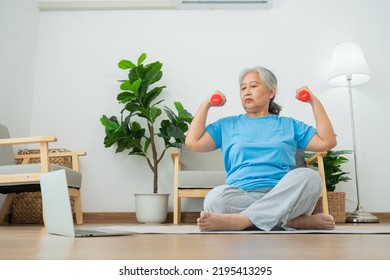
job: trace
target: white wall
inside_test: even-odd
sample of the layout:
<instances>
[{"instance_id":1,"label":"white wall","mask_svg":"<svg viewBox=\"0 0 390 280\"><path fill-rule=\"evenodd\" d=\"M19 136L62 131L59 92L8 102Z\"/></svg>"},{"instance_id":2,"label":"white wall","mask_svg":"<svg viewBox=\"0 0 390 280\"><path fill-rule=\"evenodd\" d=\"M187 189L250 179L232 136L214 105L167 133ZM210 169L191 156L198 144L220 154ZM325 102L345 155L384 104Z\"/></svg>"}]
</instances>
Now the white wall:
<instances>
[{"instance_id":1,"label":"white wall","mask_svg":"<svg viewBox=\"0 0 390 280\"><path fill-rule=\"evenodd\" d=\"M33 95L34 74L39 18L38 0L0 0L0 123L9 126L10 133L15 137L19 137L29 135ZM0 194L0 206L4 198Z\"/></svg>"},{"instance_id":2,"label":"white wall","mask_svg":"<svg viewBox=\"0 0 390 280\"><path fill-rule=\"evenodd\" d=\"M0 122L4 124L13 125L9 129L12 134L16 137L26 135L30 130L30 124L33 95L33 90L35 59L38 29L39 17L38 1L24 0L0 0L0 74Z\"/></svg>"},{"instance_id":3,"label":"white wall","mask_svg":"<svg viewBox=\"0 0 390 280\"><path fill-rule=\"evenodd\" d=\"M143 159L114 153L114 149L105 149L103 145L104 129L99 120L102 114L119 115L116 96L119 92L117 80L121 79L127 74L115 66L120 59L136 60L141 52L147 52L150 61L159 60L164 63L162 84L166 85L165 99L170 107L174 100L180 100L194 114L199 104L216 89L223 91L228 97L229 102L225 107L213 110L210 115L209 122L226 115L243 113L238 96L237 75L243 67L261 65L269 67L279 79L279 91L277 100L283 107L283 114L295 117L310 124L314 123L310 107L295 100L294 95L296 88L307 84L324 103L338 135L338 149L352 149L347 88L331 88L327 83L327 70L334 45L345 40L355 40L360 44L366 56L373 77L370 82L353 88L358 151L359 183L362 203L366 210L374 212L390 212L388 183L386 173L388 164L383 152L390 138L386 123L390 116L387 106L390 98L388 94L390 87L384 80L390 60L390 40L388 34L390 3L384 0L364 1L345 0L309 1L301 0L289 1L275 0L272 10L244 11L177 11L173 10L123 11L83 11L41 12L40 16L36 60L34 93L32 105L31 133L35 135L45 134L56 135L60 141L53 146L85 151L89 154L82 159L83 183L83 207L85 212L111 212L134 211L133 193L151 191L152 175ZM172 193L172 164L168 155L160 166L160 192ZM347 208L352 211L357 204L354 183L340 184L338 190L347 192ZM184 211L192 211L201 209L201 201L185 201L183 205ZM14 126L25 125L26 120L16 117L8 121ZM8 98L11 94L3 91L0 96ZM345 167L353 173L352 163ZM18 104L13 104L14 109L18 110Z\"/></svg>"}]
</instances>

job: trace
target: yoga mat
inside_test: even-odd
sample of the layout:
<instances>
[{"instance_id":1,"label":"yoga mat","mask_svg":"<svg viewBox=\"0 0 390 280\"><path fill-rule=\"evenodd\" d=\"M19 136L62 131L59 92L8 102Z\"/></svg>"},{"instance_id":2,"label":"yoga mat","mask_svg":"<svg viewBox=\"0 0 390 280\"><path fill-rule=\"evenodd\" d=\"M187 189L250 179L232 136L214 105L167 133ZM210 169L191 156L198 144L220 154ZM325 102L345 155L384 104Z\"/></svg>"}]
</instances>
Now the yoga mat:
<instances>
[{"instance_id":1,"label":"yoga mat","mask_svg":"<svg viewBox=\"0 0 390 280\"><path fill-rule=\"evenodd\" d=\"M279 230L267 231L269 232L258 230L230 231L220 231L200 232L196 225L182 225L148 224L135 224L137 225L121 226L110 226L105 228L107 228L119 230L132 231L139 234L390 234L390 225L372 224L348 224L336 225L335 230L295 230L291 231Z\"/></svg>"}]
</instances>

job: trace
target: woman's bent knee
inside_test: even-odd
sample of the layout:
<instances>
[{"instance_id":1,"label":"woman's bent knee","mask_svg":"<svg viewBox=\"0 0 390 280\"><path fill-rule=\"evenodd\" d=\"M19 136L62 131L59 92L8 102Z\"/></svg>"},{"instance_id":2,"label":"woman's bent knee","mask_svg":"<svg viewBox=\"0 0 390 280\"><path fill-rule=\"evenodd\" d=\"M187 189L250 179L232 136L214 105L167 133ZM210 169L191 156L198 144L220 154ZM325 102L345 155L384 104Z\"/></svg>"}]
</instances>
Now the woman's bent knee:
<instances>
[{"instance_id":1,"label":"woman's bent knee","mask_svg":"<svg viewBox=\"0 0 390 280\"><path fill-rule=\"evenodd\" d=\"M322 186L321 178L318 171L314 170L310 168L297 168L290 172L292 176L299 176L299 181L304 182L306 190L310 189L312 192L319 193L321 192Z\"/></svg>"},{"instance_id":2,"label":"woman's bent knee","mask_svg":"<svg viewBox=\"0 0 390 280\"><path fill-rule=\"evenodd\" d=\"M224 189L225 186L217 186L209 191L204 200L204 210L207 211L216 213L221 211L222 210L218 208L223 208L224 201L223 197Z\"/></svg>"},{"instance_id":3,"label":"woman's bent knee","mask_svg":"<svg viewBox=\"0 0 390 280\"><path fill-rule=\"evenodd\" d=\"M248 200L248 194L240 188L232 186L226 185L221 185L223 186L218 186L211 190L210 191L205 198L204 203L204 210L215 213L236 213L241 211L250 205L254 201Z\"/></svg>"}]
</instances>

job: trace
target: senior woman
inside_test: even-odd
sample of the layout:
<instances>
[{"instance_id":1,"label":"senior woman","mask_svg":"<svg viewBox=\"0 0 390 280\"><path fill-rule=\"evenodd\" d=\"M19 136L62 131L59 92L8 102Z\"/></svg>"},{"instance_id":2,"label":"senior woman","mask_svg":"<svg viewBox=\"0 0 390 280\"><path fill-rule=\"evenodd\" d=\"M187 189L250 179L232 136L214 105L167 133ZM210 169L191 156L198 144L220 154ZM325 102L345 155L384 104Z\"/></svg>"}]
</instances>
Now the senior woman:
<instances>
[{"instance_id":1,"label":"senior woman","mask_svg":"<svg viewBox=\"0 0 390 280\"><path fill-rule=\"evenodd\" d=\"M332 125L320 101L306 86L298 90L304 89L310 93L310 97L306 102L311 105L315 120L315 128L293 118L278 116L282 107L274 102L277 91L277 79L270 70L260 66L243 70L239 77L241 103L245 113L235 116L228 116L206 126L208 112L211 107L217 106L222 107L226 102L225 94L218 91L213 94L219 94L222 100L219 105L214 105L208 97L200 106L192 122L186 137L186 145L193 151L206 152L221 148L227 173L226 184L215 188L209 192L204 201L204 208L196 222L201 231L234 230L244 230L250 228L256 228L267 231L277 228L288 230L301 229L334 229L335 225L333 217L327 214L311 214L320 195L321 183L319 175L310 168L293 168L295 164L295 154L298 148L310 151L326 151L336 146L336 140Z\"/></svg>"}]
</instances>

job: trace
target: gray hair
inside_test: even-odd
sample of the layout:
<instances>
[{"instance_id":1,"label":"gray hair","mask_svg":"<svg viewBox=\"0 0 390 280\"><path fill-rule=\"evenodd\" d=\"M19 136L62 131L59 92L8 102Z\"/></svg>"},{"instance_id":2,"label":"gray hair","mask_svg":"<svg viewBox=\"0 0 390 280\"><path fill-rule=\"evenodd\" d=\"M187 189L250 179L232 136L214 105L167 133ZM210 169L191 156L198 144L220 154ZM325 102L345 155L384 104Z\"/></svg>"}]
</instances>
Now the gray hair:
<instances>
[{"instance_id":1,"label":"gray hair","mask_svg":"<svg viewBox=\"0 0 390 280\"><path fill-rule=\"evenodd\" d=\"M239 78L239 85L241 85L244 78L248 73L254 73L252 72L258 73L260 79L268 89L273 89L274 87L275 91L277 91L277 80L275 75L268 69L261 66L255 66L257 67L247 68L243 69L240 73ZM276 96L276 92L275 92L275 96L271 99L269 103L269 110L268 108L269 113L279 115L282 108L281 106L274 102L275 97Z\"/></svg>"}]
</instances>

